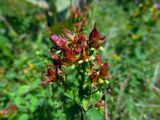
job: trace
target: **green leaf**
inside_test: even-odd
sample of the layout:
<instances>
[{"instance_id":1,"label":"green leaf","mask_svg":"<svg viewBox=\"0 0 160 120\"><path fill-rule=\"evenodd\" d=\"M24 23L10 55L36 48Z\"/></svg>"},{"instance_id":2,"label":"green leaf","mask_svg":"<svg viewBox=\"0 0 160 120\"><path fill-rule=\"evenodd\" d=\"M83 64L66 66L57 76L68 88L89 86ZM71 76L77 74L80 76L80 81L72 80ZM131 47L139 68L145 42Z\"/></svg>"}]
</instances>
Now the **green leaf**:
<instances>
[{"instance_id":1,"label":"green leaf","mask_svg":"<svg viewBox=\"0 0 160 120\"><path fill-rule=\"evenodd\" d=\"M21 86L18 90L17 93L21 95L27 93L29 90L29 86L25 85Z\"/></svg>"},{"instance_id":2,"label":"green leaf","mask_svg":"<svg viewBox=\"0 0 160 120\"><path fill-rule=\"evenodd\" d=\"M19 106L21 105L22 101L25 101L20 97L16 97L14 100L16 105Z\"/></svg>"},{"instance_id":3,"label":"green leaf","mask_svg":"<svg viewBox=\"0 0 160 120\"><path fill-rule=\"evenodd\" d=\"M89 111L87 111L86 115L86 119L89 120L104 120L103 114L101 112L94 108L90 109Z\"/></svg>"},{"instance_id":4,"label":"green leaf","mask_svg":"<svg viewBox=\"0 0 160 120\"><path fill-rule=\"evenodd\" d=\"M0 87L1 88L5 88L7 86L7 82L1 82Z\"/></svg>"},{"instance_id":5,"label":"green leaf","mask_svg":"<svg viewBox=\"0 0 160 120\"><path fill-rule=\"evenodd\" d=\"M29 115L27 114L22 114L19 119L20 120L28 120L29 119Z\"/></svg>"},{"instance_id":6,"label":"green leaf","mask_svg":"<svg viewBox=\"0 0 160 120\"><path fill-rule=\"evenodd\" d=\"M74 96L73 91L69 90L65 93L65 97L66 96L71 99L74 99Z\"/></svg>"},{"instance_id":7,"label":"green leaf","mask_svg":"<svg viewBox=\"0 0 160 120\"><path fill-rule=\"evenodd\" d=\"M86 112L88 109L89 101L85 99L82 101L82 105Z\"/></svg>"},{"instance_id":8,"label":"green leaf","mask_svg":"<svg viewBox=\"0 0 160 120\"><path fill-rule=\"evenodd\" d=\"M31 94L29 94L25 97L27 102L28 100L29 102L29 110L32 112L34 112L38 105L38 101L37 97L36 97Z\"/></svg>"},{"instance_id":9,"label":"green leaf","mask_svg":"<svg viewBox=\"0 0 160 120\"><path fill-rule=\"evenodd\" d=\"M32 96L30 100L30 105L29 109L33 112L34 112L38 104L38 101L36 97Z\"/></svg>"},{"instance_id":10,"label":"green leaf","mask_svg":"<svg viewBox=\"0 0 160 120\"><path fill-rule=\"evenodd\" d=\"M102 93L98 91L94 93L91 95L90 103L91 102L92 103L96 103L97 101L101 99L102 95Z\"/></svg>"}]
</instances>

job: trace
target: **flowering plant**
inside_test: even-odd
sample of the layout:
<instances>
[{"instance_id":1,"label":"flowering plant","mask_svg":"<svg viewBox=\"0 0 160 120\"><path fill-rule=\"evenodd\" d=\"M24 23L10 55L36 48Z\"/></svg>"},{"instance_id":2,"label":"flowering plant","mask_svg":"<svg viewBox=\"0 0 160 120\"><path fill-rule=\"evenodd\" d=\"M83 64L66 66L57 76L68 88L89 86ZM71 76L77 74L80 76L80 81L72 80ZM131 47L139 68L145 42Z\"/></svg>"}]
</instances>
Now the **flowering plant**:
<instances>
[{"instance_id":1,"label":"flowering plant","mask_svg":"<svg viewBox=\"0 0 160 120\"><path fill-rule=\"evenodd\" d=\"M69 99L77 105L79 109L78 110L80 114L81 118L83 118L87 117L86 114L90 109L97 108L96 111L100 110L100 114L102 114L105 107L103 107L105 102L105 101L104 97L108 82L107 80L108 74L108 63L106 62L103 63L101 56L99 53L101 49L101 45L105 42L105 36L101 37L100 36L95 23L91 32L88 37L83 33L84 21L83 21L76 25L75 30L77 32L73 33L65 28L61 36L54 35L56 34L51 34L49 39L53 44L54 45L51 49L50 53L53 64L47 65L47 72L42 74L44 80L40 83L44 85L48 83L55 84L63 85L65 92L63 97L67 99L63 99L64 102L70 102L66 100ZM71 73L76 75L72 75L72 80L68 77Z\"/></svg>"}]
</instances>

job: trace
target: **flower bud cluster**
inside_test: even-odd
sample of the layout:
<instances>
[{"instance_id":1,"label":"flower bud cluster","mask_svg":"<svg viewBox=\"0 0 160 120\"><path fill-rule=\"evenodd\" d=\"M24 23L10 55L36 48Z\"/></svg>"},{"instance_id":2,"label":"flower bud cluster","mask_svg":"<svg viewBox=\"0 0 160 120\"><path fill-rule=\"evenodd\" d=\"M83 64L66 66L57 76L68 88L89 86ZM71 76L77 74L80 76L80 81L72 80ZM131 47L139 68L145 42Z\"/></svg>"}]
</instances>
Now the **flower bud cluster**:
<instances>
[{"instance_id":1,"label":"flower bud cluster","mask_svg":"<svg viewBox=\"0 0 160 120\"><path fill-rule=\"evenodd\" d=\"M106 37L100 37L98 30L97 32L96 24L94 24L94 26L90 34L87 36L84 34L82 29L83 27L83 23L81 24L79 24L78 28L82 28L76 31L76 33L72 33L72 32L66 29L64 29L63 34L60 36L54 35L56 34L51 34L49 39L53 44L54 45L51 50L50 53L53 64L47 66L47 73L43 73L43 80L41 83L41 84L45 84L50 82L58 80L59 78L64 76L63 69L62 71L62 66L72 66L73 64L80 63L85 61L88 62L88 60L91 61L91 62L88 75L90 80L95 84L99 78L104 79L106 79L108 74L108 63L104 63L103 65L101 57L98 53L95 57L92 51L98 50L100 47L104 42ZM93 66L98 66L98 69L94 69L96 68ZM93 58L94 57L94 59L90 59Z\"/></svg>"}]
</instances>

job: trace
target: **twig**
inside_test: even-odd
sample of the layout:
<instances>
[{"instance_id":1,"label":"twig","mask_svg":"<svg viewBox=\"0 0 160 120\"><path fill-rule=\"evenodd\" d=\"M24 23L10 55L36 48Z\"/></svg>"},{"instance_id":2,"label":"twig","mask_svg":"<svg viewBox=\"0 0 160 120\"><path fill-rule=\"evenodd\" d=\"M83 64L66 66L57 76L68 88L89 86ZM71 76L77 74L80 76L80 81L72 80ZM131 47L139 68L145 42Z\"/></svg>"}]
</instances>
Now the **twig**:
<instances>
[{"instance_id":1,"label":"twig","mask_svg":"<svg viewBox=\"0 0 160 120\"><path fill-rule=\"evenodd\" d=\"M105 93L105 97L104 110L105 116L105 120L110 120L108 113L107 105L107 101L106 96L107 92Z\"/></svg>"},{"instance_id":2,"label":"twig","mask_svg":"<svg viewBox=\"0 0 160 120\"><path fill-rule=\"evenodd\" d=\"M148 105L144 104L137 104L139 103L135 104L135 106L140 107L147 107L151 108L149 107L156 108L160 108L160 105L154 104L146 104Z\"/></svg>"},{"instance_id":3,"label":"twig","mask_svg":"<svg viewBox=\"0 0 160 120\"><path fill-rule=\"evenodd\" d=\"M155 69L154 74L152 81L152 87L155 92L159 95L160 95L160 88L159 88L155 85L158 85L160 82L160 63L158 63Z\"/></svg>"},{"instance_id":4,"label":"twig","mask_svg":"<svg viewBox=\"0 0 160 120\"><path fill-rule=\"evenodd\" d=\"M160 89L158 87L154 86L153 85L153 89L160 97Z\"/></svg>"},{"instance_id":5,"label":"twig","mask_svg":"<svg viewBox=\"0 0 160 120\"><path fill-rule=\"evenodd\" d=\"M153 81L153 86L157 83L159 83L160 81L160 63L158 63L155 69L154 74L152 81Z\"/></svg>"},{"instance_id":6,"label":"twig","mask_svg":"<svg viewBox=\"0 0 160 120\"><path fill-rule=\"evenodd\" d=\"M130 77L130 73L131 75L130 71L127 77L124 81L120 86L120 91L116 105L115 112L119 113L117 112L119 112L121 108L121 104L120 104L123 98L124 92L126 88L128 85L128 84ZM115 117L114 115L114 119L117 119L119 117L118 113Z\"/></svg>"},{"instance_id":7,"label":"twig","mask_svg":"<svg viewBox=\"0 0 160 120\"><path fill-rule=\"evenodd\" d=\"M130 78L130 72L127 77L124 81L125 82L121 84L120 87L120 91L117 102L116 106L116 110L117 112L119 108L118 107L122 100L123 96L123 94L125 90L128 85L128 82Z\"/></svg>"},{"instance_id":8,"label":"twig","mask_svg":"<svg viewBox=\"0 0 160 120\"><path fill-rule=\"evenodd\" d=\"M82 106L80 106L81 108L81 113L82 117L81 115L82 119L83 120L85 120L84 113L85 112Z\"/></svg>"}]
</instances>

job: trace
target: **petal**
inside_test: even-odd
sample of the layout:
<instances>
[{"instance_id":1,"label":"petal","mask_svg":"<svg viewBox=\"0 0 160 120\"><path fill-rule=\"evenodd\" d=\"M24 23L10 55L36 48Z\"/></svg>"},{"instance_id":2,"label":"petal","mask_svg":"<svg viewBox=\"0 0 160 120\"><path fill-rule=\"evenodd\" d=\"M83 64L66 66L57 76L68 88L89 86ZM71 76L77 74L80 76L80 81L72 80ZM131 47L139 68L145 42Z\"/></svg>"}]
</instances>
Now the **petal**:
<instances>
[{"instance_id":1,"label":"petal","mask_svg":"<svg viewBox=\"0 0 160 120\"><path fill-rule=\"evenodd\" d=\"M51 34L50 37L50 39L55 45L56 46L60 49L63 49L65 47L67 40L64 38L58 36L54 34Z\"/></svg>"},{"instance_id":2,"label":"petal","mask_svg":"<svg viewBox=\"0 0 160 120\"><path fill-rule=\"evenodd\" d=\"M63 31L65 36L67 37L72 41L73 41L75 36L74 36L72 32L67 29L64 29Z\"/></svg>"},{"instance_id":3,"label":"petal","mask_svg":"<svg viewBox=\"0 0 160 120\"><path fill-rule=\"evenodd\" d=\"M105 63L101 66L100 71L100 77L103 79L107 79L108 71L108 63Z\"/></svg>"},{"instance_id":4,"label":"petal","mask_svg":"<svg viewBox=\"0 0 160 120\"><path fill-rule=\"evenodd\" d=\"M94 61L96 62L94 63L97 63L99 67L102 65L102 60L101 55L97 54Z\"/></svg>"},{"instance_id":5,"label":"petal","mask_svg":"<svg viewBox=\"0 0 160 120\"><path fill-rule=\"evenodd\" d=\"M103 44L106 37L107 36L104 36L100 38L99 32L98 32L96 27L96 23L95 22L93 29L90 34L89 36L88 45L90 47L97 48L97 50L100 46L101 45Z\"/></svg>"},{"instance_id":6,"label":"petal","mask_svg":"<svg viewBox=\"0 0 160 120\"><path fill-rule=\"evenodd\" d=\"M51 57L53 61L53 64L56 66L61 66L62 61L60 57L56 54L51 53Z\"/></svg>"},{"instance_id":7,"label":"petal","mask_svg":"<svg viewBox=\"0 0 160 120\"><path fill-rule=\"evenodd\" d=\"M99 40L100 36L99 38L99 32L98 32L96 27L96 23L95 22L93 29L90 34L89 36L89 40L94 41L95 40Z\"/></svg>"},{"instance_id":8,"label":"petal","mask_svg":"<svg viewBox=\"0 0 160 120\"><path fill-rule=\"evenodd\" d=\"M56 74L56 71L50 68L47 69L47 74L48 76L52 76Z\"/></svg>"},{"instance_id":9,"label":"petal","mask_svg":"<svg viewBox=\"0 0 160 120\"><path fill-rule=\"evenodd\" d=\"M90 71L89 76L90 80L95 83L95 81L96 83L99 78L99 74L94 70L92 64L90 67Z\"/></svg>"},{"instance_id":10,"label":"petal","mask_svg":"<svg viewBox=\"0 0 160 120\"><path fill-rule=\"evenodd\" d=\"M68 63L69 64L74 62L78 59L76 59L76 55L72 50L68 49L64 51L63 50L64 56L64 61Z\"/></svg>"},{"instance_id":11,"label":"petal","mask_svg":"<svg viewBox=\"0 0 160 120\"><path fill-rule=\"evenodd\" d=\"M99 39L103 41L106 39L106 36L104 36Z\"/></svg>"},{"instance_id":12,"label":"petal","mask_svg":"<svg viewBox=\"0 0 160 120\"><path fill-rule=\"evenodd\" d=\"M40 82L41 85L44 85L52 81L52 79L48 77L48 78L43 80L43 81Z\"/></svg>"}]
</instances>

